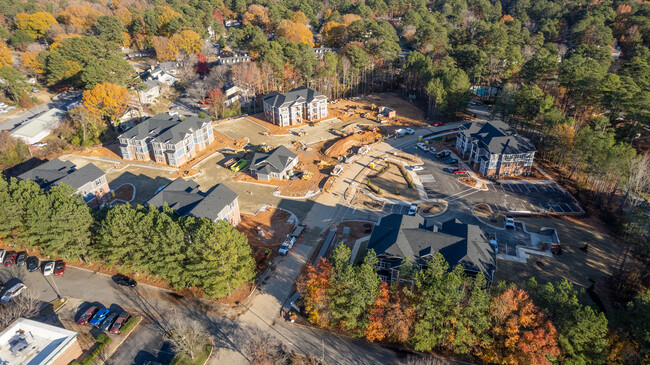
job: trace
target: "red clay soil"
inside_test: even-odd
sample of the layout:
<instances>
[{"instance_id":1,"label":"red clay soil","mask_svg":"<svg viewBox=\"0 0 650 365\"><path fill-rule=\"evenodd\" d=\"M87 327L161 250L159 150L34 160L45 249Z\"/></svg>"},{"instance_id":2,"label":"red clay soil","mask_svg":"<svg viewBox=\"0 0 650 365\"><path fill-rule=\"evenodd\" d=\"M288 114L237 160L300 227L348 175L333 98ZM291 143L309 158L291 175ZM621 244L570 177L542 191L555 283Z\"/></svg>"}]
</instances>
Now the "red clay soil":
<instances>
[{"instance_id":1,"label":"red clay soil","mask_svg":"<svg viewBox=\"0 0 650 365\"><path fill-rule=\"evenodd\" d=\"M350 148L364 145L376 142L379 136L376 132L366 131L359 133L355 133L349 136L341 138L329 147L325 152L328 157L337 158L343 155L347 155Z\"/></svg>"},{"instance_id":2,"label":"red clay soil","mask_svg":"<svg viewBox=\"0 0 650 365\"><path fill-rule=\"evenodd\" d=\"M118 199L124 201L130 201L133 197L134 189L133 185L129 184L124 184L120 186L114 191L115 196L109 201L107 202L109 203L116 199Z\"/></svg>"},{"instance_id":3,"label":"red clay soil","mask_svg":"<svg viewBox=\"0 0 650 365\"><path fill-rule=\"evenodd\" d=\"M259 273L266 268L288 234L293 230L295 223L288 223L287 221L290 217L289 213L283 210L273 208L269 208L265 211L260 212L255 215L247 214L241 214L242 220L236 228L248 237L249 244L253 250L252 254L257 264L257 269Z\"/></svg>"},{"instance_id":4,"label":"red clay soil","mask_svg":"<svg viewBox=\"0 0 650 365\"><path fill-rule=\"evenodd\" d=\"M97 157L117 159L121 159L121 154L119 144L118 142L111 142L99 146L86 148L76 152L74 154L82 156Z\"/></svg>"}]
</instances>

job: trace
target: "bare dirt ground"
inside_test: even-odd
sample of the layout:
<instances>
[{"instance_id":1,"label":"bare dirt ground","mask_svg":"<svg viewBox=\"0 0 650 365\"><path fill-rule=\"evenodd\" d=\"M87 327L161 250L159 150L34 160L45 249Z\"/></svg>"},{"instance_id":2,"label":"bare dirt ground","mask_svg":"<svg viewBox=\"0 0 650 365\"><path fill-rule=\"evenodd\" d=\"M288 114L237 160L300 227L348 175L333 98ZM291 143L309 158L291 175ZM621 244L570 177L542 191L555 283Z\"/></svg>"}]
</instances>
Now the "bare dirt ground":
<instances>
[{"instance_id":1,"label":"bare dirt ground","mask_svg":"<svg viewBox=\"0 0 650 365\"><path fill-rule=\"evenodd\" d=\"M383 204L371 198L363 191L357 190L351 202L351 204L365 209L380 210L382 209Z\"/></svg>"},{"instance_id":2,"label":"bare dirt ground","mask_svg":"<svg viewBox=\"0 0 650 365\"><path fill-rule=\"evenodd\" d=\"M116 140L115 142L106 143L100 146L86 148L77 152L74 152L74 154L82 156L97 157L117 159L122 159L119 144Z\"/></svg>"},{"instance_id":3,"label":"bare dirt ground","mask_svg":"<svg viewBox=\"0 0 650 365\"><path fill-rule=\"evenodd\" d=\"M130 184L123 184L115 189L113 198L110 201L106 202L109 204L115 200L119 200L129 202L127 201L133 200L132 199L134 195L134 186Z\"/></svg>"},{"instance_id":4,"label":"bare dirt ground","mask_svg":"<svg viewBox=\"0 0 650 365\"><path fill-rule=\"evenodd\" d=\"M447 205L446 202L422 202L418 204L419 213L425 216L429 216L441 213L445 209Z\"/></svg>"},{"instance_id":5,"label":"bare dirt ground","mask_svg":"<svg viewBox=\"0 0 650 365\"><path fill-rule=\"evenodd\" d=\"M256 215L246 214L241 215L242 219L237 228L241 232L245 234L248 238L249 244L253 250L252 255L256 262L258 272L262 271L266 268L288 234L293 230L295 223L288 223L287 221L290 217L290 213L279 209L269 208L265 211L258 212Z\"/></svg>"},{"instance_id":6,"label":"bare dirt ground","mask_svg":"<svg viewBox=\"0 0 650 365\"><path fill-rule=\"evenodd\" d=\"M330 105L328 110L331 117L335 116L344 121L357 118L363 114L370 112L369 118L374 119L377 115L371 111L373 103L377 108L386 107L396 110L396 117L389 120L390 124L404 126L419 126L426 125L423 111L418 108L407 100L394 93L378 93L371 96L354 100L343 99L336 103Z\"/></svg>"},{"instance_id":7,"label":"bare dirt ground","mask_svg":"<svg viewBox=\"0 0 650 365\"><path fill-rule=\"evenodd\" d=\"M490 206L490 205L482 203L484 204L479 204L474 207L474 212L477 218L482 221L488 224L497 226L498 227L504 227L504 214L494 212Z\"/></svg>"},{"instance_id":8,"label":"bare dirt ground","mask_svg":"<svg viewBox=\"0 0 650 365\"><path fill-rule=\"evenodd\" d=\"M381 135L379 133L370 131L366 131L357 133L344 137L339 138L324 151L325 155L333 158L337 158L341 156L348 155L353 147L357 147L376 142Z\"/></svg>"},{"instance_id":9,"label":"bare dirt ground","mask_svg":"<svg viewBox=\"0 0 650 365\"><path fill-rule=\"evenodd\" d=\"M369 222L353 221L348 221L337 224L335 238L333 242L345 244L348 248L352 249L356 241L360 238L370 235L375 224ZM332 244L327 251L325 257L329 257L336 245ZM345 235L344 230L349 227L349 233Z\"/></svg>"},{"instance_id":10,"label":"bare dirt ground","mask_svg":"<svg viewBox=\"0 0 650 365\"><path fill-rule=\"evenodd\" d=\"M411 201L419 199L419 193L415 187L409 188L407 183L396 164L395 163L391 163L384 173L379 176L373 177L372 176L379 172L386 163L380 163L375 165L375 168L367 175L371 183L381 189L380 197L385 198L399 200Z\"/></svg>"},{"instance_id":11,"label":"bare dirt ground","mask_svg":"<svg viewBox=\"0 0 650 365\"><path fill-rule=\"evenodd\" d=\"M215 138L212 144L205 149L201 151L194 157L179 167L179 171L175 174L171 178L192 176L198 173L199 170L192 168L214 153L221 150L228 148L235 150L238 150L244 147L249 141L245 138L234 140L220 133L213 129L213 131Z\"/></svg>"},{"instance_id":12,"label":"bare dirt ground","mask_svg":"<svg viewBox=\"0 0 650 365\"><path fill-rule=\"evenodd\" d=\"M324 187L325 182L329 177L330 170L338 161L325 155L321 151L323 143L319 143L309 147L305 150L293 150L299 155L298 159L299 163L292 169L296 172L307 172L313 175L307 180L301 178L292 180L287 180L273 179L269 181L260 180L244 172L240 173L234 177L234 181L250 182L274 186L278 186L281 195L295 197L299 197L303 196L309 191L315 192L319 189Z\"/></svg>"},{"instance_id":13,"label":"bare dirt ground","mask_svg":"<svg viewBox=\"0 0 650 365\"><path fill-rule=\"evenodd\" d=\"M517 263L503 260L499 260L495 280L502 280L518 282L524 281L531 277L535 277L539 282L554 281L564 279L586 288L603 277L611 275L617 267L621 251L608 234L600 229L601 224L592 218L560 217L562 218L523 218L529 231L537 231L544 227L551 227L557 230L562 246L562 255L556 255L549 258L532 255L528 263ZM587 251L581 250L585 243L589 243ZM535 261L540 261L544 266L536 265Z\"/></svg>"}]
</instances>

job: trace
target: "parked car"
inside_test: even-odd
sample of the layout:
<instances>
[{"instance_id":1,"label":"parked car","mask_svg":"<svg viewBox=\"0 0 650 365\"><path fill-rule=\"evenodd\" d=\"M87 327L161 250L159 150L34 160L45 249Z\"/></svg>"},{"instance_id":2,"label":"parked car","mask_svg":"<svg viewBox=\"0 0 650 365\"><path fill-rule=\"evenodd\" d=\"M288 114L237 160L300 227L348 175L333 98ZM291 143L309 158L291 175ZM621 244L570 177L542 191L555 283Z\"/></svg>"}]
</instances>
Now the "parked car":
<instances>
[{"instance_id":1,"label":"parked car","mask_svg":"<svg viewBox=\"0 0 650 365\"><path fill-rule=\"evenodd\" d=\"M287 237L281 246L278 252L281 255L286 256L287 254L293 247L295 245L296 239L295 237L291 236L292 237Z\"/></svg>"},{"instance_id":2,"label":"parked car","mask_svg":"<svg viewBox=\"0 0 650 365\"><path fill-rule=\"evenodd\" d=\"M130 314L126 313L127 312L122 312L117 318L114 322L110 329L110 332L115 334L119 334L121 328L127 320L131 317Z\"/></svg>"},{"instance_id":3,"label":"parked car","mask_svg":"<svg viewBox=\"0 0 650 365\"><path fill-rule=\"evenodd\" d=\"M1 281L0 282L0 291L4 289L5 288L5 284Z\"/></svg>"},{"instance_id":4,"label":"parked car","mask_svg":"<svg viewBox=\"0 0 650 365\"><path fill-rule=\"evenodd\" d=\"M134 287L137 285L137 282L133 279L124 275L119 275L115 280L116 284L123 286Z\"/></svg>"},{"instance_id":5,"label":"parked car","mask_svg":"<svg viewBox=\"0 0 650 365\"><path fill-rule=\"evenodd\" d=\"M21 266L25 265L27 256L27 253L25 252L20 252L17 254L16 261L17 262L15 262L17 266Z\"/></svg>"},{"instance_id":6,"label":"parked car","mask_svg":"<svg viewBox=\"0 0 650 365\"><path fill-rule=\"evenodd\" d=\"M429 145L428 147L425 143L421 142L418 142L416 146L420 149L424 150L425 151L429 151Z\"/></svg>"},{"instance_id":7,"label":"parked car","mask_svg":"<svg viewBox=\"0 0 650 365\"><path fill-rule=\"evenodd\" d=\"M103 308L97 312L88 322L91 326L98 327L110 313L110 309Z\"/></svg>"},{"instance_id":8,"label":"parked car","mask_svg":"<svg viewBox=\"0 0 650 365\"><path fill-rule=\"evenodd\" d=\"M54 274L55 262L51 261L47 261L42 263L42 272L44 276L48 276Z\"/></svg>"},{"instance_id":9,"label":"parked car","mask_svg":"<svg viewBox=\"0 0 650 365\"><path fill-rule=\"evenodd\" d=\"M408 215L410 216L414 216L418 212L418 208L417 204L411 204L410 209L409 207Z\"/></svg>"},{"instance_id":10,"label":"parked car","mask_svg":"<svg viewBox=\"0 0 650 365\"><path fill-rule=\"evenodd\" d=\"M6 266L13 265L17 256L17 253L13 251L8 251L5 256L3 263Z\"/></svg>"},{"instance_id":11,"label":"parked car","mask_svg":"<svg viewBox=\"0 0 650 365\"><path fill-rule=\"evenodd\" d=\"M5 254L6 256L6 251L2 249L0 249L0 262L3 262L4 260Z\"/></svg>"},{"instance_id":12,"label":"parked car","mask_svg":"<svg viewBox=\"0 0 650 365\"><path fill-rule=\"evenodd\" d=\"M458 160L454 158L447 158L447 159L443 161L446 164L453 165L458 164Z\"/></svg>"},{"instance_id":13,"label":"parked car","mask_svg":"<svg viewBox=\"0 0 650 365\"><path fill-rule=\"evenodd\" d=\"M505 219L505 228L510 228L514 229L515 227L515 222L513 217L511 216L506 216Z\"/></svg>"},{"instance_id":14,"label":"parked car","mask_svg":"<svg viewBox=\"0 0 650 365\"><path fill-rule=\"evenodd\" d=\"M463 168L456 168L458 169L454 169L453 172L455 174L466 174L467 172L467 170Z\"/></svg>"},{"instance_id":15,"label":"parked car","mask_svg":"<svg viewBox=\"0 0 650 365\"><path fill-rule=\"evenodd\" d=\"M436 155L437 158L445 158L450 156L451 155L451 151L447 150L445 150L438 152Z\"/></svg>"},{"instance_id":16,"label":"parked car","mask_svg":"<svg viewBox=\"0 0 650 365\"><path fill-rule=\"evenodd\" d=\"M443 126L446 124L444 122L436 122L432 125L436 127Z\"/></svg>"},{"instance_id":17,"label":"parked car","mask_svg":"<svg viewBox=\"0 0 650 365\"><path fill-rule=\"evenodd\" d=\"M97 306L93 306L89 308L79 317L78 321L77 319L77 324L82 325L88 323L88 322L95 314L99 309Z\"/></svg>"},{"instance_id":18,"label":"parked car","mask_svg":"<svg viewBox=\"0 0 650 365\"><path fill-rule=\"evenodd\" d=\"M38 270L39 264L39 260L38 258L34 256L31 256L27 258L26 262L26 266L29 272L32 272Z\"/></svg>"},{"instance_id":19,"label":"parked car","mask_svg":"<svg viewBox=\"0 0 650 365\"><path fill-rule=\"evenodd\" d=\"M410 169L415 172L420 171L424 170L423 169L423 167L421 166L414 166Z\"/></svg>"},{"instance_id":20,"label":"parked car","mask_svg":"<svg viewBox=\"0 0 650 365\"><path fill-rule=\"evenodd\" d=\"M117 312L112 312L114 313L109 314L99 327L101 330L108 331L111 327L116 318L117 318L118 314Z\"/></svg>"},{"instance_id":21,"label":"parked car","mask_svg":"<svg viewBox=\"0 0 650 365\"><path fill-rule=\"evenodd\" d=\"M60 260L58 260L55 262L54 275L56 276L60 276L64 274L65 269L66 265L64 261Z\"/></svg>"},{"instance_id":22,"label":"parked car","mask_svg":"<svg viewBox=\"0 0 650 365\"><path fill-rule=\"evenodd\" d=\"M415 134L414 133L414 130L413 129L409 127L410 128L405 128L405 130L406 134L411 135Z\"/></svg>"},{"instance_id":23,"label":"parked car","mask_svg":"<svg viewBox=\"0 0 650 365\"><path fill-rule=\"evenodd\" d=\"M27 288L23 283L19 281L19 282L8 289L0 299L0 302L5 303L9 302L11 299L17 296L21 293Z\"/></svg>"}]
</instances>

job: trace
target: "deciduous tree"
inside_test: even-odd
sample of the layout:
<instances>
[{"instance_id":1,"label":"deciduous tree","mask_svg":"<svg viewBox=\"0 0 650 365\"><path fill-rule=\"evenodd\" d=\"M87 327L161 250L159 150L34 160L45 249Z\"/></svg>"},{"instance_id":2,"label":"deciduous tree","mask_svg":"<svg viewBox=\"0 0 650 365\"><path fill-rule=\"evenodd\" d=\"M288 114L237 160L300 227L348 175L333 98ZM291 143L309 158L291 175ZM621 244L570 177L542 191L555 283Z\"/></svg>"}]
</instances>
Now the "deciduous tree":
<instances>
[{"instance_id":1,"label":"deciduous tree","mask_svg":"<svg viewBox=\"0 0 650 365\"><path fill-rule=\"evenodd\" d=\"M329 288L329 281L332 271L332 264L323 257L317 266L309 265L306 268L306 272L300 278L297 283L298 290L301 292L309 318L309 321L319 327L329 327L331 319L331 310L330 306L331 300Z\"/></svg>"},{"instance_id":2,"label":"deciduous tree","mask_svg":"<svg viewBox=\"0 0 650 365\"><path fill-rule=\"evenodd\" d=\"M61 23L74 26L81 30L89 30L96 22L99 17L104 15L87 3L82 4L76 4L68 5L63 12L59 14L58 18Z\"/></svg>"},{"instance_id":3,"label":"deciduous tree","mask_svg":"<svg viewBox=\"0 0 650 365\"><path fill-rule=\"evenodd\" d=\"M16 14L16 28L25 31L28 35L34 39L39 39L43 37L48 29L53 25L57 23L56 19L49 13L45 12L37 12L32 14L22 13Z\"/></svg>"},{"instance_id":4,"label":"deciduous tree","mask_svg":"<svg viewBox=\"0 0 650 365\"><path fill-rule=\"evenodd\" d=\"M110 83L102 83L97 85L91 90L84 91L82 103L84 107L91 117L102 119L114 125L127 108L130 98L129 92L125 87Z\"/></svg>"},{"instance_id":5,"label":"deciduous tree","mask_svg":"<svg viewBox=\"0 0 650 365\"><path fill-rule=\"evenodd\" d=\"M7 46L4 42L0 41L0 67L5 65L10 66L13 64L13 61L10 49Z\"/></svg>"},{"instance_id":6,"label":"deciduous tree","mask_svg":"<svg viewBox=\"0 0 650 365\"><path fill-rule=\"evenodd\" d=\"M305 24L298 24L293 22L289 20L284 19L279 23L277 30L277 35L283 37L287 38L289 41L297 43L304 43L310 46L310 47L314 45L313 39L313 35L309 29Z\"/></svg>"}]
</instances>

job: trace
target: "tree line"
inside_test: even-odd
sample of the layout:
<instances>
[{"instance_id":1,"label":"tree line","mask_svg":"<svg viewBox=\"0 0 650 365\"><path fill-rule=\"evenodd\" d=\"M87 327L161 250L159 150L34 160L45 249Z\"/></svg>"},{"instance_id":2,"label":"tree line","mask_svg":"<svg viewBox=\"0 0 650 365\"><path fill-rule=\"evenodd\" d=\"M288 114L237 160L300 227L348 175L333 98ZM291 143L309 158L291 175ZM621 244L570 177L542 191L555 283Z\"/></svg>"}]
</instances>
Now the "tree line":
<instances>
[{"instance_id":1,"label":"tree line","mask_svg":"<svg viewBox=\"0 0 650 365\"><path fill-rule=\"evenodd\" d=\"M647 291L610 316L614 318L611 322L600 310L587 304L584 290L577 290L566 280L539 285L534 278L519 286L499 282L488 288L485 276L468 277L460 266L451 269L442 255L438 253L426 261L426 268L417 271L407 259L404 263L405 282L389 284L381 280L377 272L377 259L372 249L360 265L350 264L350 249L341 244L333 252L330 259L324 259L315 266L309 265L297 283L309 321L318 327L332 329L371 341L398 344L423 352L436 351L471 360L479 359L487 363L549 364L553 363L574 364L643 363L650 359L648 336L649 324L643 320L650 309L650 295Z\"/></svg>"},{"instance_id":2,"label":"tree line","mask_svg":"<svg viewBox=\"0 0 650 365\"><path fill-rule=\"evenodd\" d=\"M255 276L255 265L246 236L224 221L213 222L206 218L176 217L169 206L159 210L152 206L147 207L122 205L94 212L85 204L82 197L67 185L54 186L46 192L33 181L0 178L0 236L4 242L21 249L37 249L46 257L86 261L98 261L107 266L116 268L126 274L139 274L151 275L163 279L177 291L191 286L200 289L210 298L219 298L231 294L240 286Z\"/></svg>"}]
</instances>

